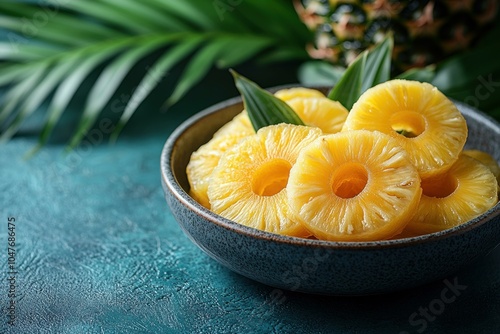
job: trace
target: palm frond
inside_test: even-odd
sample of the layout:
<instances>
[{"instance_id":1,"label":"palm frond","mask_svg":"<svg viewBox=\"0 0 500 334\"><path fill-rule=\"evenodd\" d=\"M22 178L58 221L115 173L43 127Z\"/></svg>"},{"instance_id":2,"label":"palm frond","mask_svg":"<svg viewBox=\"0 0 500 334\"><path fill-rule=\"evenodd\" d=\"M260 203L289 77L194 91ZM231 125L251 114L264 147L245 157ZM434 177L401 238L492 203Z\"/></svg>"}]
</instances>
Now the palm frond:
<instances>
[{"instance_id":1,"label":"palm frond","mask_svg":"<svg viewBox=\"0 0 500 334\"><path fill-rule=\"evenodd\" d=\"M0 88L3 93L0 103L0 138L5 141L15 135L25 120L43 105L47 105L45 119L40 132L40 145L46 144L58 123L84 82L93 80L82 107L80 119L69 142L71 147L78 145L113 100L128 74L146 59L150 62L138 80L137 89L133 92L120 117L113 135L114 139L142 104L165 78L172 68L182 63L184 67L181 73L174 78L169 74L168 79L177 81L175 88L166 99L165 107L177 102L214 67L230 68L250 60L277 61L292 59L309 59L303 47L310 38L309 32L297 16L290 1L280 0L270 2L263 0L227 1L186 0L180 1L151 0L147 1L121 0L66 1L46 0L42 3L27 1L4 0L0 4Z\"/></svg>"},{"instance_id":2,"label":"palm frond","mask_svg":"<svg viewBox=\"0 0 500 334\"><path fill-rule=\"evenodd\" d=\"M194 36L191 38L187 38L181 43L177 45L167 53L162 56L153 66L153 70L149 71L148 73L139 84L140 89L135 90L126 106L117 126L114 132L113 138L116 139L117 134L120 132L138 107L147 97L156 86L159 78L178 62L182 59L197 46L203 39L199 36Z\"/></svg>"}]
</instances>

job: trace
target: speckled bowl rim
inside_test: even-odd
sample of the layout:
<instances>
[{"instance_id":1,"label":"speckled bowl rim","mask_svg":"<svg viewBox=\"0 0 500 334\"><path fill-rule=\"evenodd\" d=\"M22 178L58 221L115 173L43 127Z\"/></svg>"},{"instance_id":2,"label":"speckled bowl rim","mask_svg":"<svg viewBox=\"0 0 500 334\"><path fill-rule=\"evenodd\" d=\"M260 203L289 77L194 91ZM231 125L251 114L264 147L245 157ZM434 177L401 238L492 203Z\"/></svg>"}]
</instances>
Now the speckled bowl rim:
<instances>
[{"instance_id":1,"label":"speckled bowl rim","mask_svg":"<svg viewBox=\"0 0 500 334\"><path fill-rule=\"evenodd\" d=\"M406 247L417 244L431 242L465 233L491 221L500 214L500 202L483 214L461 225L442 231L419 236L377 241L351 242L345 242L310 239L280 235L245 226L218 215L207 209L197 202L180 186L171 168L173 151L177 141L186 130L204 118L223 109L242 102L241 97L234 97L211 106L193 115L180 124L171 134L166 141L161 153L160 162L162 181L180 203L199 216L225 229L251 237L279 243L318 248L352 250L357 249L362 250L388 248L397 248ZM453 100L461 112L466 114L470 118L478 119L483 123L488 123L500 133L500 124L490 116L466 104Z\"/></svg>"}]
</instances>

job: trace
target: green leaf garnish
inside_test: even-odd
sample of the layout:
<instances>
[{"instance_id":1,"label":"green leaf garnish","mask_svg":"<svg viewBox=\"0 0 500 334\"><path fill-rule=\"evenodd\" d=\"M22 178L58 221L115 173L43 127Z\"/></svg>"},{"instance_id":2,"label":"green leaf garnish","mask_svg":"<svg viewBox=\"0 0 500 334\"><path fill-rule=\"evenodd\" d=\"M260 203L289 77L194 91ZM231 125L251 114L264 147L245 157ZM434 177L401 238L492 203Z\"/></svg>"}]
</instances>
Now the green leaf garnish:
<instances>
[{"instance_id":1,"label":"green leaf garnish","mask_svg":"<svg viewBox=\"0 0 500 334\"><path fill-rule=\"evenodd\" d=\"M229 70L233 76L236 86L242 97L244 105L253 127L256 131L260 128L275 124L284 123L299 125L304 125L303 121L300 118L293 110L290 106L280 99L263 89L255 83L234 71L235 70Z\"/></svg>"},{"instance_id":2,"label":"green leaf garnish","mask_svg":"<svg viewBox=\"0 0 500 334\"><path fill-rule=\"evenodd\" d=\"M390 79L391 56L393 47L393 37L389 35L373 49L362 52L358 57L348 68L330 92L328 96L330 99L338 101L348 109L355 103L361 94L369 88L386 81Z\"/></svg>"},{"instance_id":3,"label":"green leaf garnish","mask_svg":"<svg viewBox=\"0 0 500 334\"><path fill-rule=\"evenodd\" d=\"M350 110L352 106L357 100L361 94L362 88L362 80L368 53L365 51L349 66L344 74L338 82L329 93L328 98L329 98L335 101L339 101L343 106Z\"/></svg>"},{"instance_id":4,"label":"green leaf garnish","mask_svg":"<svg viewBox=\"0 0 500 334\"><path fill-rule=\"evenodd\" d=\"M331 64L324 61L319 61L315 60L306 62L301 65L298 70L298 74L299 82L306 86L320 86L331 87L335 85L340 79L344 73L346 69L340 66Z\"/></svg>"}]
</instances>

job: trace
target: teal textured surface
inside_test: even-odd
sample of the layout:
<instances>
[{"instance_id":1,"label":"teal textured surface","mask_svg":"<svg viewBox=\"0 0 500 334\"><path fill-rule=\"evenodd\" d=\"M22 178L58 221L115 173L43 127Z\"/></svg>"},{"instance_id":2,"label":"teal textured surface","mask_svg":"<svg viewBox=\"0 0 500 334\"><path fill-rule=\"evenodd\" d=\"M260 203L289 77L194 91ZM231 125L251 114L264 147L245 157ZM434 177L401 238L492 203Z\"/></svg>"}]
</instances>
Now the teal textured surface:
<instances>
[{"instance_id":1,"label":"teal textured surface","mask_svg":"<svg viewBox=\"0 0 500 334\"><path fill-rule=\"evenodd\" d=\"M160 182L159 161L161 149L170 132L189 115L177 113L175 117L166 115L131 126L114 145L85 145L64 156L62 145L52 144L44 148L33 158L26 160L22 156L35 146L37 139L22 135L0 146L0 300L2 312L0 333L496 333L500 327L500 247L463 270L443 280L397 294L353 298L310 295L276 289L252 281L230 271L206 255L185 236L167 207ZM201 102L191 98L192 114L211 103L226 99L231 92L226 91ZM14 217L15 249L14 263L8 253L9 217ZM308 275L307 268L289 268L295 276ZM9 263L13 263L16 270L14 284L10 284ZM7 297L11 288L15 289L15 298ZM9 310L12 299L15 307Z\"/></svg>"}]
</instances>

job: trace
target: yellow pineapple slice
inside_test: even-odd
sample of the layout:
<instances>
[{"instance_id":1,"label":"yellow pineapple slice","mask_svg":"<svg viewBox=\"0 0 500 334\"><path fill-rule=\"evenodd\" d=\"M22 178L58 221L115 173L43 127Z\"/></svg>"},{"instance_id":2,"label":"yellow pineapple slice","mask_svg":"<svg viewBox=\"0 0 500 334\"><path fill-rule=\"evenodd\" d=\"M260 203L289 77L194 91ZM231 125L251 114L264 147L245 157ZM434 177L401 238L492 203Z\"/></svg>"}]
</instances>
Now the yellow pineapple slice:
<instances>
[{"instance_id":1,"label":"yellow pineapple slice","mask_svg":"<svg viewBox=\"0 0 500 334\"><path fill-rule=\"evenodd\" d=\"M344 124L343 131L364 129L380 131L393 137L408 152L413 163L417 168L422 177L429 177L443 172L457 160L467 138L467 128L466 121L452 101L445 96L436 88L430 84L406 80L390 80L369 89L363 94L353 106Z\"/></svg>"},{"instance_id":2,"label":"yellow pineapple slice","mask_svg":"<svg viewBox=\"0 0 500 334\"><path fill-rule=\"evenodd\" d=\"M331 100L323 95L324 96L313 96L316 94L309 91L323 94L318 91L304 88L297 88L285 95L285 101L294 111L304 123L306 125L320 128L325 134L335 133L341 131L344 123L349 113L348 111L340 102ZM284 94L279 94L279 90L278 96L282 96Z\"/></svg>"},{"instance_id":3,"label":"yellow pineapple slice","mask_svg":"<svg viewBox=\"0 0 500 334\"><path fill-rule=\"evenodd\" d=\"M315 89L308 88L302 87L291 87L293 88L281 89L274 93L275 96L286 102L292 99L297 98L306 98L313 97L324 98L325 96L323 93Z\"/></svg>"},{"instance_id":4,"label":"yellow pineapple slice","mask_svg":"<svg viewBox=\"0 0 500 334\"><path fill-rule=\"evenodd\" d=\"M478 160L487 166L494 175L496 178L499 185L500 187L500 166L496 160L495 161L494 157L486 152L479 150L474 149L470 150L464 150L462 153L467 155Z\"/></svg>"},{"instance_id":5,"label":"yellow pineapple slice","mask_svg":"<svg viewBox=\"0 0 500 334\"><path fill-rule=\"evenodd\" d=\"M210 175L215 167L216 167L221 156L228 148L238 143L241 139L246 137L255 133L245 110L223 126L217 131L209 142L203 145L196 151L192 153L191 157L186 169L187 176L190 186L189 195L206 208L210 209L210 205L207 194L208 184Z\"/></svg>"},{"instance_id":6,"label":"yellow pineapple slice","mask_svg":"<svg viewBox=\"0 0 500 334\"><path fill-rule=\"evenodd\" d=\"M459 158L445 174L422 180L421 185L423 191L417 213L405 229L408 233L417 234L427 234L451 228L464 223L478 216L493 207L498 201L498 187L495 177L486 165L462 153Z\"/></svg>"},{"instance_id":7,"label":"yellow pineapple slice","mask_svg":"<svg viewBox=\"0 0 500 334\"><path fill-rule=\"evenodd\" d=\"M335 241L365 241L387 239L400 233L416 211L421 193L419 174L411 162L405 150L391 137L375 131L360 130L327 135L319 138L302 150L290 172L287 194L292 213L319 239Z\"/></svg>"},{"instance_id":8,"label":"yellow pineapple slice","mask_svg":"<svg viewBox=\"0 0 500 334\"><path fill-rule=\"evenodd\" d=\"M290 219L288 202L285 189L288 181L289 172L295 162L300 150L322 134L319 128L286 124L280 124L261 128L255 135L250 136L228 150L221 158L217 166L212 172L208 189L208 196L212 211L222 216L244 225L274 233L303 237L311 234L299 223Z\"/></svg>"},{"instance_id":9,"label":"yellow pineapple slice","mask_svg":"<svg viewBox=\"0 0 500 334\"><path fill-rule=\"evenodd\" d=\"M349 113L348 111L340 102L331 100L325 97L296 97L285 102L293 109L306 125L319 127L325 134L336 133L341 131L344 123Z\"/></svg>"},{"instance_id":10,"label":"yellow pineapple slice","mask_svg":"<svg viewBox=\"0 0 500 334\"><path fill-rule=\"evenodd\" d=\"M214 134L214 138L225 135L244 137L255 133L247 112L244 110L235 116L231 121L227 123L223 126Z\"/></svg>"}]
</instances>

